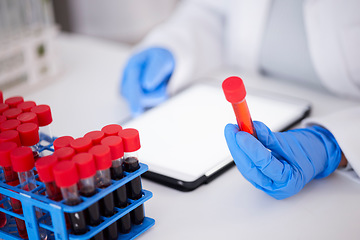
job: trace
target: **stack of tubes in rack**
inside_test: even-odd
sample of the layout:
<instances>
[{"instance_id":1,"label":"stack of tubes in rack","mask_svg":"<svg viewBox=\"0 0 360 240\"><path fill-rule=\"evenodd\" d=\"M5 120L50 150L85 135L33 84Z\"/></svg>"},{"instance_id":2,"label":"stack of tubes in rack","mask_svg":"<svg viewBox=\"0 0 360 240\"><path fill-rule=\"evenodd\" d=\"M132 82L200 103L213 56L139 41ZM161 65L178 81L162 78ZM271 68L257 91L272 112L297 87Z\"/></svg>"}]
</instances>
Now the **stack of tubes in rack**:
<instances>
[{"instance_id":1,"label":"stack of tubes in rack","mask_svg":"<svg viewBox=\"0 0 360 240\"><path fill-rule=\"evenodd\" d=\"M36 180L44 183L47 197L55 201L62 201L67 205L73 206L81 203L83 197L90 197L97 193L97 188L103 189L111 185L111 180L119 180L124 177L124 172L134 172L140 168L138 153L140 146L139 132L135 129L122 129L121 125L113 124L105 126L100 130L88 132L82 137L74 139L70 136L62 136L53 141L54 151L39 152L39 128L45 129L46 135L52 137L49 126L52 121L50 106L44 105L37 105L32 101L26 101L20 96L8 98L4 101L2 92L0 91L0 165L3 171L3 181L12 186L19 186L26 191L30 191L36 188ZM137 177L120 187L81 212L71 213L65 213L66 225L72 235L81 235L88 231L87 226L97 226L102 222L101 217L109 217L115 214L115 207L124 208L128 205L128 199L137 200L142 197L142 191L141 176ZM118 239L119 234L125 234L131 231L132 224L140 225L144 219L144 206L140 205L103 230L90 240ZM19 236L24 239L28 238L24 220L15 218ZM22 214L21 201L9 197L9 202L14 212ZM0 212L0 229L6 225L7 219L4 212ZM48 239L48 232L44 229L39 230L40 239ZM43 214L40 209L36 209L36 214L39 219Z\"/></svg>"}]
</instances>

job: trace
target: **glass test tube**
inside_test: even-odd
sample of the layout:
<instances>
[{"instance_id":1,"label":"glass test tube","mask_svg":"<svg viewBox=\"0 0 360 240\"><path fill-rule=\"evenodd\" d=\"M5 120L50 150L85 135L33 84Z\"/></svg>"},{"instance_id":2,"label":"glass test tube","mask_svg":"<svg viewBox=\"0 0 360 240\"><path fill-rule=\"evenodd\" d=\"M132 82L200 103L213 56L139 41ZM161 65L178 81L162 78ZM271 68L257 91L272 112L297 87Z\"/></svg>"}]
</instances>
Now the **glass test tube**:
<instances>
[{"instance_id":1,"label":"glass test tube","mask_svg":"<svg viewBox=\"0 0 360 240\"><path fill-rule=\"evenodd\" d=\"M80 204L82 201L80 197L77 185L79 178L76 167L75 163L71 161L65 160L66 161L59 162L53 167L53 171L55 179L56 184L61 190L62 196L64 200L66 205L73 206ZM70 226L73 234L78 235L83 234L87 232L86 220L85 215L83 210L79 212L71 213L66 213L69 217L70 222Z\"/></svg>"},{"instance_id":2,"label":"glass test tube","mask_svg":"<svg viewBox=\"0 0 360 240\"><path fill-rule=\"evenodd\" d=\"M127 172L134 172L140 168L138 157L138 151L141 147L140 143L139 132L135 129L130 128L121 130L118 135L122 138L124 147L124 170ZM127 183L128 196L130 199L137 200L142 197L142 190L141 177L139 176ZM143 204L138 207L134 209L131 213L132 222L135 224L141 224L144 219L144 208Z\"/></svg>"},{"instance_id":3,"label":"glass test tube","mask_svg":"<svg viewBox=\"0 0 360 240\"><path fill-rule=\"evenodd\" d=\"M28 191L34 190L37 186L33 169L34 167L34 157L32 149L28 147L22 146L11 151L11 161L14 171L18 173L19 180L21 189ZM40 239L44 239L47 240L48 236L45 229L40 228L39 231ZM36 208L36 214L37 218L42 218L43 214L40 208Z\"/></svg>"},{"instance_id":4,"label":"glass test tube","mask_svg":"<svg viewBox=\"0 0 360 240\"><path fill-rule=\"evenodd\" d=\"M16 143L12 142L2 142L4 143L0 143L0 164L2 167L4 172L4 176L6 184L7 184L14 187L18 185L19 185L19 181L17 173L13 171L10 155L11 152L19 146ZM25 221L18 218L15 218L16 223L18 231L20 237L24 239L28 238L25 222ZM21 202L17 199L13 198L10 198L10 204L14 212L18 214L23 214Z\"/></svg>"},{"instance_id":5,"label":"glass test tube","mask_svg":"<svg viewBox=\"0 0 360 240\"><path fill-rule=\"evenodd\" d=\"M223 81L222 86L226 99L231 103L236 116L237 121L238 125L240 131L245 131L251 134L255 137L257 137L256 133L245 98L246 92L244 84L241 78L234 76L228 78Z\"/></svg>"},{"instance_id":6,"label":"glass test tube","mask_svg":"<svg viewBox=\"0 0 360 240\"><path fill-rule=\"evenodd\" d=\"M43 105L38 105L31 108L31 112L34 112L37 116L40 130L41 140L44 140L48 142L48 143L52 143L53 139L53 135L52 134L50 125L52 122L53 121L50 107L47 105L41 104Z\"/></svg>"},{"instance_id":7,"label":"glass test tube","mask_svg":"<svg viewBox=\"0 0 360 240\"><path fill-rule=\"evenodd\" d=\"M95 161L92 154L88 153L81 153L74 156L72 160L76 165L80 180L79 181L79 191L82 196L86 197L90 197L96 194L95 178L96 172L96 168ZM99 202L95 202L95 203L85 210L86 218L88 222L88 225L92 226L96 226L100 224L101 220L100 215L101 217Z\"/></svg>"},{"instance_id":8,"label":"glass test tube","mask_svg":"<svg viewBox=\"0 0 360 240\"><path fill-rule=\"evenodd\" d=\"M33 152L33 155L36 162L39 157L41 157L41 154L39 150L40 149L39 144L39 128L37 124L33 123L23 123L16 128L19 133L22 146L27 146L31 148Z\"/></svg>"}]
</instances>

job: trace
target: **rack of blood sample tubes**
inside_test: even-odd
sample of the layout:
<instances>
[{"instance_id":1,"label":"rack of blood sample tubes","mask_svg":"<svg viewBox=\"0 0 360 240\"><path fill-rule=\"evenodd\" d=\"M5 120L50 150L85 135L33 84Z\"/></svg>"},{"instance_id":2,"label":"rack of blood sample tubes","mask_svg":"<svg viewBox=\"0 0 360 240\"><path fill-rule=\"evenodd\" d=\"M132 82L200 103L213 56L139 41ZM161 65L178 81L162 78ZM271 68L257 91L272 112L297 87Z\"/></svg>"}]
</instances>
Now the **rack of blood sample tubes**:
<instances>
[{"instance_id":1,"label":"rack of blood sample tubes","mask_svg":"<svg viewBox=\"0 0 360 240\"><path fill-rule=\"evenodd\" d=\"M139 132L135 129L122 129L121 125L113 124L105 126L100 130L92 131L79 138L68 136L53 138L50 129L50 124L52 120L50 107L46 105L37 105L32 101L26 101L20 96L12 97L4 100L0 90L0 239L18 240L22 239L71 240L101 240L134 239L154 225L155 220L145 216L144 203L152 197L152 192L142 189L141 176L149 167L139 162L138 153L140 146Z\"/></svg>"}]
</instances>

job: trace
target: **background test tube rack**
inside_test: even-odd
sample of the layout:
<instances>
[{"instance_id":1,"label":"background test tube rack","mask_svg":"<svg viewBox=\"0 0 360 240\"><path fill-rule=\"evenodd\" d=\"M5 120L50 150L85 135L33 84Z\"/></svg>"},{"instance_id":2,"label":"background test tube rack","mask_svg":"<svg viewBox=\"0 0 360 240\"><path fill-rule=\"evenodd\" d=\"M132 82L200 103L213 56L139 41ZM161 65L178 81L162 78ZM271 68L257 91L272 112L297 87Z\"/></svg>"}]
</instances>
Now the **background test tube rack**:
<instances>
[{"instance_id":1,"label":"background test tube rack","mask_svg":"<svg viewBox=\"0 0 360 240\"><path fill-rule=\"evenodd\" d=\"M4 207L0 207L0 211L5 213L7 218L7 224L2 228L0 228L0 239L13 240L21 240L17 232L15 217L24 220L26 225L28 236L30 240L35 240L40 239L38 227L48 230L48 240L84 240L89 239L112 224L117 221L123 216L153 197L151 192L143 189L143 194L141 198L137 200L128 199L129 205L123 209L115 208L115 214L110 217L102 217L102 223L95 227L88 226L89 231L82 235L74 235L66 228L65 217L64 213L72 213L84 210L93 204L133 179L149 170L147 165L140 163L140 169L131 173L125 172L125 177L117 181L112 180L112 185L104 189L97 189L97 194L89 198L81 197L83 202L75 206L64 205L63 201L56 202L47 198L45 192L45 185L37 179L37 188L30 192L22 190L18 185L14 187L0 181L0 193L4 196L0 202ZM145 216L143 223L139 225L132 225L131 231L126 234L119 234L118 240L127 239L133 239L140 235L155 224L155 220ZM40 152L45 151L49 151L53 152L53 148L52 143L46 135L40 134ZM18 214L13 212L11 207L8 203L8 197L20 200L24 214ZM44 214L40 219L37 219L35 209L36 207L41 209Z\"/></svg>"}]
</instances>

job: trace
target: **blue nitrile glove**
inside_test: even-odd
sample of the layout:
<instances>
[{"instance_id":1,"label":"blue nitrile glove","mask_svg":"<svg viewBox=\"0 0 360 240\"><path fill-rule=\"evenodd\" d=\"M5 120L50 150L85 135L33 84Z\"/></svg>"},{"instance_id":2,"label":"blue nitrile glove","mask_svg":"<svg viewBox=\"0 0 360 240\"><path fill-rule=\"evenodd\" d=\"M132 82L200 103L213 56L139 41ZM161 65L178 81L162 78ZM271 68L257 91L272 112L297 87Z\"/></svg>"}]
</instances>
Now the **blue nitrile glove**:
<instances>
[{"instance_id":1,"label":"blue nitrile glove","mask_svg":"<svg viewBox=\"0 0 360 240\"><path fill-rule=\"evenodd\" d=\"M175 62L173 55L167 50L162 48L154 47L145 50L132 56L129 60L124 70L121 85L121 94L129 103L132 114L135 116L140 114L147 108L153 107L166 100L168 96L166 90L167 84L174 70Z\"/></svg>"},{"instance_id":2,"label":"blue nitrile glove","mask_svg":"<svg viewBox=\"0 0 360 240\"><path fill-rule=\"evenodd\" d=\"M229 123L225 128L225 136L229 149L237 167L244 177L257 188L262 190L276 199L283 199L292 196L298 192L310 181L314 178L320 178L325 177L332 173L339 165L341 158L341 150L332 134L327 130L318 126L312 126L307 128L292 130L284 132L272 132L264 123L254 121L254 125L258 139L247 133L239 130L237 126Z\"/></svg>"}]
</instances>

